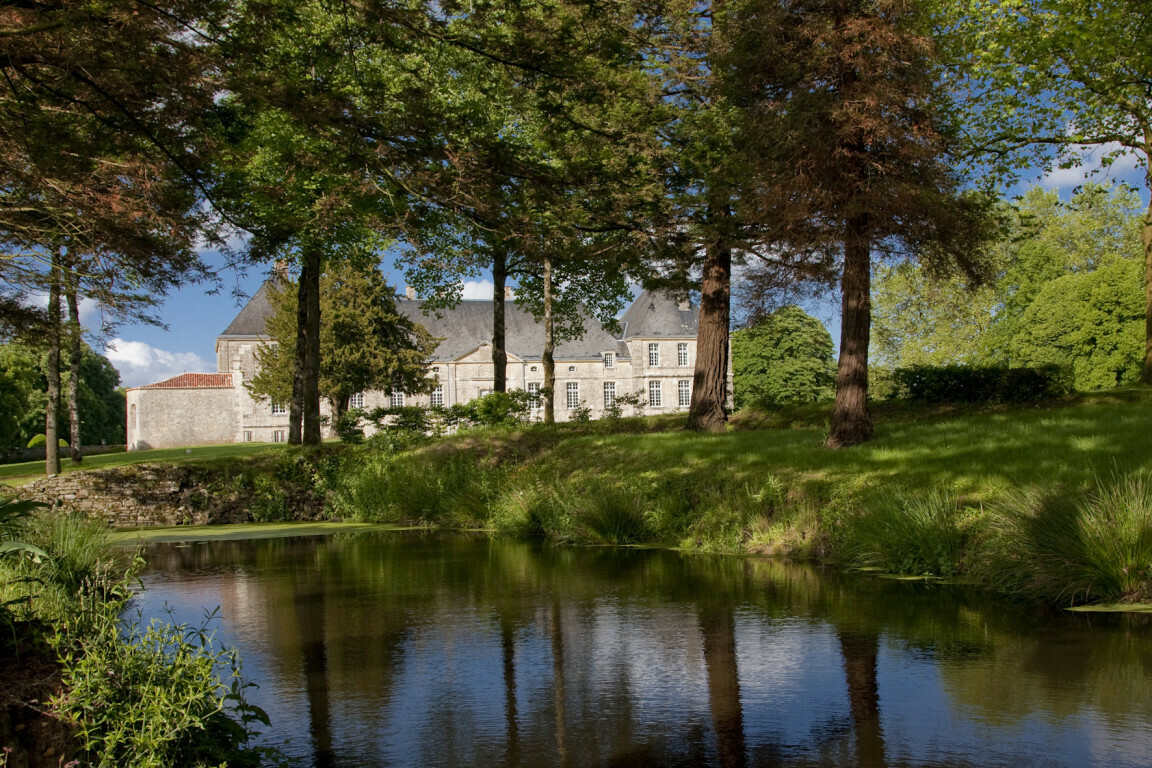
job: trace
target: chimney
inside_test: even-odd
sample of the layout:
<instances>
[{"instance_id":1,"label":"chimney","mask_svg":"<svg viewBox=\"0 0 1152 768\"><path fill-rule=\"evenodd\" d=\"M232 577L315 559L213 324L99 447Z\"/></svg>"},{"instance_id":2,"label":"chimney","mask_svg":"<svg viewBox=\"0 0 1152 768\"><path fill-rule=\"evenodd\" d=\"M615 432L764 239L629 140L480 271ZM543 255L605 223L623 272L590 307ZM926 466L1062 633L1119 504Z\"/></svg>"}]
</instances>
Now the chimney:
<instances>
[{"instance_id":1,"label":"chimney","mask_svg":"<svg viewBox=\"0 0 1152 768\"><path fill-rule=\"evenodd\" d=\"M274 261L273 274L282 281L287 281L289 278L288 265L286 260L282 259L278 259Z\"/></svg>"},{"instance_id":2,"label":"chimney","mask_svg":"<svg viewBox=\"0 0 1152 768\"><path fill-rule=\"evenodd\" d=\"M416 291L414 287L410 286L405 286L405 295L407 299L412 300L416 299Z\"/></svg>"},{"instance_id":3,"label":"chimney","mask_svg":"<svg viewBox=\"0 0 1152 768\"><path fill-rule=\"evenodd\" d=\"M505 290L504 295L505 300L509 300L514 299L514 295L513 290L510 286L505 286Z\"/></svg>"}]
</instances>

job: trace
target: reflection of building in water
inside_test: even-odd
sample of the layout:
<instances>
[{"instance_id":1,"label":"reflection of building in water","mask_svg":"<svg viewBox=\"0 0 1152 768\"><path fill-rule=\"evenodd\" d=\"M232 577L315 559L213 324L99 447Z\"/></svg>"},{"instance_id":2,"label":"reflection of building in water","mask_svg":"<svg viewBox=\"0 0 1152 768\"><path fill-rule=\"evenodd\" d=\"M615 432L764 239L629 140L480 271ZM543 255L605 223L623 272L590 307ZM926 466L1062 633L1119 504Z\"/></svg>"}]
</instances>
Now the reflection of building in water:
<instances>
[{"instance_id":1,"label":"reflection of building in water","mask_svg":"<svg viewBox=\"0 0 1152 768\"><path fill-rule=\"evenodd\" d=\"M556 347L556 420L570 420L579 409L588 408L595 419L620 398L643 390L647 414L685 411L690 405L699 307L664 294L644 291L620 319L620 334L614 334L590 317L582 319L586 331L581 339L561 342ZM266 328L272 309L268 295L270 284L266 282L217 339L217 373L187 373L164 381L128 390L128 450L203 444L286 441L289 415L285 406L252 397L244 386L258 371L256 350L269 342ZM493 391L492 301L463 301L454 308L424 315L422 303L410 293L396 303L401 312L442 340L428 362L428 374L437 382L432 394L414 396L399 392L368 391L353 396L353 407L367 409L399 405L450 405L467 402ZM543 386L543 328L510 297L505 303L507 366L507 388L537 391ZM322 411L328 416L328 403L322 402Z\"/></svg>"}]
</instances>

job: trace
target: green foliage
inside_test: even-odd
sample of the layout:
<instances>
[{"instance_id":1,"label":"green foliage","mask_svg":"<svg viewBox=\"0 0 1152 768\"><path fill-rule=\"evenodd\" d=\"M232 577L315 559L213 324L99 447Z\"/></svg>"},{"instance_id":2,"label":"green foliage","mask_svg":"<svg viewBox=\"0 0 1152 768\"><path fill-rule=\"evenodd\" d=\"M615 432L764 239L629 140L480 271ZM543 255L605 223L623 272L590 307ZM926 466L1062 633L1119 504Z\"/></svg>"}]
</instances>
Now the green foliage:
<instances>
[{"instance_id":1,"label":"green foliage","mask_svg":"<svg viewBox=\"0 0 1152 768\"><path fill-rule=\"evenodd\" d=\"M1144 358L1145 308L1143 264L1139 260L1116 258L1087 273L1066 275L1045 285L1022 315L1018 331L1008 343L1008 353L1015 364L1064 366L1072 370L1074 388L1082 391L1113 387L1138 381Z\"/></svg>"},{"instance_id":2,"label":"green foliage","mask_svg":"<svg viewBox=\"0 0 1152 768\"><path fill-rule=\"evenodd\" d=\"M995 318L995 311L1001 299L993 286L970 287L957 275L938 276L913 263L905 262L895 266L878 265L875 270L872 294L872 351L875 364L887 369L915 366L978 365L988 357L987 336ZM869 387L871 396L884 397L870 376Z\"/></svg>"},{"instance_id":3,"label":"green foliage","mask_svg":"<svg viewBox=\"0 0 1152 768\"><path fill-rule=\"evenodd\" d=\"M785 306L763 318L753 326L734 332L731 337L734 399L737 410L753 402L773 404L816 402L831 399L834 393L835 369L833 340L824 325L795 306Z\"/></svg>"},{"instance_id":4,"label":"green foliage","mask_svg":"<svg viewBox=\"0 0 1152 768\"><path fill-rule=\"evenodd\" d=\"M946 366L939 367L919 366L898 369L892 373L893 384L892 396L927 403L972 403L1035 402L1067 394L1069 387L1067 371L1056 365L1043 365L1033 368Z\"/></svg>"},{"instance_id":5,"label":"green foliage","mask_svg":"<svg viewBox=\"0 0 1152 768\"><path fill-rule=\"evenodd\" d=\"M390 390L395 388L408 393L427 392L434 382L427 378L425 362L439 343L423 328L400 314L385 278L377 266L333 265L321 278L320 393L333 404L336 414L343 414L352 395L365 390ZM291 397L296 341L297 289L294 283L281 282L269 291L269 300L274 308L266 329L274 344L259 347L257 353L260 370L246 386L256 396L287 403Z\"/></svg>"},{"instance_id":6,"label":"green foliage","mask_svg":"<svg viewBox=\"0 0 1152 768\"><path fill-rule=\"evenodd\" d=\"M955 278L946 280L910 263L877 269L873 309L873 345L880 363L887 367L966 365L1060 366L1072 371L1075 389L1096 389L1134 381L1143 358L1144 310L1139 201L1128 187L1086 184L1064 203L1055 192L1033 187L1006 212L1007 231L994 249L994 276L985 285L970 287Z\"/></svg>"},{"instance_id":7,"label":"green foliage","mask_svg":"<svg viewBox=\"0 0 1152 768\"><path fill-rule=\"evenodd\" d=\"M264 753L247 745L255 723L269 724L265 713L247 701L245 693L251 684L243 680L237 651L216 647L212 634L206 630L210 617L199 627L153 621L145 628L134 622L124 631L112 610L102 609L94 630L80 642L63 635L57 641L66 692L56 702L56 710L76 728L88 764L105 768L130 765L141 768L207 768L211 766L258 766Z\"/></svg>"},{"instance_id":8,"label":"green foliage","mask_svg":"<svg viewBox=\"0 0 1152 768\"><path fill-rule=\"evenodd\" d=\"M125 443L126 403L118 372L108 359L83 344L80 371L79 407L84 428L82 433L86 443L95 445L102 441L113 445ZM47 353L28 345L0 344L0 399L4 392L5 369L18 372L21 394L12 404L23 404L19 409L8 413L18 421L17 431L21 445L43 432L47 399ZM70 430L67 407L61 407L60 434L68 434ZM70 379L69 366L63 365L61 390L66 393ZM0 431L5 427L0 415Z\"/></svg>"},{"instance_id":9,"label":"green foliage","mask_svg":"<svg viewBox=\"0 0 1152 768\"><path fill-rule=\"evenodd\" d=\"M1050 487L1021 488L1010 493L991 508L991 550L986 568L988 580L1008 592L1067 606L1084 603L1121 601L1152 602L1152 474L1142 471L1099 482L1093 492L1072 495Z\"/></svg>"},{"instance_id":10,"label":"green foliage","mask_svg":"<svg viewBox=\"0 0 1152 768\"><path fill-rule=\"evenodd\" d=\"M982 151L986 169L1013 181L1022 169L1046 166L1074 167L1083 163L1082 146L1096 144L1102 154L1101 165L1106 168L1120 155L1138 153L1148 157L1147 73L1152 70L1152 56L1145 46L1133 45L1133 25L1146 17L1146 7L1137 0L1103 0L1089 4L1068 0L998 3L981 0L941 0L933 5L942 13L937 25L949 33L940 37L943 52L953 68L951 78L967 84L964 90L970 96L957 103L969 145Z\"/></svg>"},{"instance_id":11,"label":"green foliage","mask_svg":"<svg viewBox=\"0 0 1152 768\"><path fill-rule=\"evenodd\" d=\"M843 518L839 541L842 553L856 567L875 568L891 573L948 577L963 572L967 536L963 520L963 507L954 493L938 489L926 494L893 494Z\"/></svg>"},{"instance_id":12,"label":"green foliage","mask_svg":"<svg viewBox=\"0 0 1152 768\"><path fill-rule=\"evenodd\" d=\"M29 407L29 400L36 383L37 373L35 356L24 347L9 344L0 346L0 449L13 448L25 444L26 440L22 428L22 419Z\"/></svg>"},{"instance_id":13,"label":"green foliage","mask_svg":"<svg viewBox=\"0 0 1152 768\"><path fill-rule=\"evenodd\" d=\"M28 442L27 447L30 448L37 448L46 445L46 436L42 432L33 436ZM68 448L68 442L63 438L58 438L58 446L62 448Z\"/></svg>"}]
</instances>

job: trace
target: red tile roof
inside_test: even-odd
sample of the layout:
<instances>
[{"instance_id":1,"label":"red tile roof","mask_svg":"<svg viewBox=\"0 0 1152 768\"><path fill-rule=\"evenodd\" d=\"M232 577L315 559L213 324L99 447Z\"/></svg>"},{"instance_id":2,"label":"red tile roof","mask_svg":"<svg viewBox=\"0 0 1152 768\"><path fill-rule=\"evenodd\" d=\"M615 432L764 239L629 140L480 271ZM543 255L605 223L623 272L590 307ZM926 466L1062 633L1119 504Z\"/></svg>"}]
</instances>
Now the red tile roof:
<instances>
[{"instance_id":1,"label":"red tile roof","mask_svg":"<svg viewBox=\"0 0 1152 768\"><path fill-rule=\"evenodd\" d=\"M233 384L233 376L231 372L224 373L185 373L163 381L143 386L139 389L189 389L212 388L231 388Z\"/></svg>"}]
</instances>

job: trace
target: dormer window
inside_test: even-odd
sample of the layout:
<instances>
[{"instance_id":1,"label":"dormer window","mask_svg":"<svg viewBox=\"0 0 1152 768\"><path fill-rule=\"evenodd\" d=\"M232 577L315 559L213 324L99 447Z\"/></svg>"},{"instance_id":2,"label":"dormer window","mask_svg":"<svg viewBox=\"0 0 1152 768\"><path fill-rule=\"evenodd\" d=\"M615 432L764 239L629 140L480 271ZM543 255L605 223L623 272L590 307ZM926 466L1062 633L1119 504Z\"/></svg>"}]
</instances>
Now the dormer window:
<instances>
[{"instance_id":1,"label":"dormer window","mask_svg":"<svg viewBox=\"0 0 1152 768\"><path fill-rule=\"evenodd\" d=\"M615 353L611 352L605 352L603 357L604 361L604 368L611 369L615 367Z\"/></svg>"}]
</instances>

